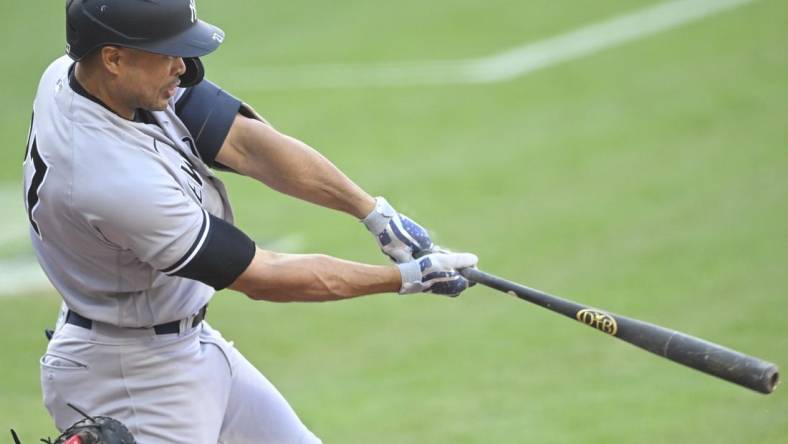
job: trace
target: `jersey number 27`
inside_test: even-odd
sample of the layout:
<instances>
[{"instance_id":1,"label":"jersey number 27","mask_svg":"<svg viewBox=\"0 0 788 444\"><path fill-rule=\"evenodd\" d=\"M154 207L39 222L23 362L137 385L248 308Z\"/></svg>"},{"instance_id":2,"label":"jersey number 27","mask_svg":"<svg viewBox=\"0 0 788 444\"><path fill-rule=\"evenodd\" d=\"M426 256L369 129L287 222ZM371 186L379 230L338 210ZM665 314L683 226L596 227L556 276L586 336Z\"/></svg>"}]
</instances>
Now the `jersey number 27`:
<instances>
[{"instance_id":1,"label":"jersey number 27","mask_svg":"<svg viewBox=\"0 0 788 444\"><path fill-rule=\"evenodd\" d=\"M38 236L41 237L40 229L35 219L34 212L39 203L39 191L46 177L49 167L45 162L41 156L38 149L36 137L34 133L34 113L31 117L31 122L27 142L27 146L24 161L26 169L28 163L33 162L31 166L33 171L32 177L26 185L25 194L25 203L28 216L31 226Z\"/></svg>"}]
</instances>

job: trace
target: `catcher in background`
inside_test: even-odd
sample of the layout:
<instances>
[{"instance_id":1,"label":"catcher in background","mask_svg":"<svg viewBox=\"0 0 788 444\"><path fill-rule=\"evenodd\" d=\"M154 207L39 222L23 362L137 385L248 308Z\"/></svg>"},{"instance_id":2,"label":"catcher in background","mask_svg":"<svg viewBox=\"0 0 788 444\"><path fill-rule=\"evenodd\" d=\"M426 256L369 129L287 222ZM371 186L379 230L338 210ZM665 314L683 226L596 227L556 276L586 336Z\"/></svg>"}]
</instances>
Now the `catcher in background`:
<instances>
[{"instance_id":1,"label":"catcher in background","mask_svg":"<svg viewBox=\"0 0 788 444\"><path fill-rule=\"evenodd\" d=\"M137 444L133 437L126 427L120 422L113 418L102 416L91 417L71 404L66 404L84 417L67 429L53 441L49 438L39 440L46 444ZM14 430L11 431L15 444L22 444Z\"/></svg>"},{"instance_id":2,"label":"catcher in background","mask_svg":"<svg viewBox=\"0 0 788 444\"><path fill-rule=\"evenodd\" d=\"M224 31L198 19L194 0L69 0L66 4L67 53L45 69L36 96L24 164L25 203L30 223L30 237L40 265L64 300L55 331L40 364L44 403L61 431L80 418L67 404L122 421L141 444L174 443L320 443L273 385L205 320L207 304L217 290L231 288L257 300L310 302L339 300L385 292L426 292L455 297L469 286L457 270L477 264L475 255L447 253L436 248L425 229L397 212L383 197L373 198L310 146L277 131L247 105L204 78L200 57L212 52L224 41ZM218 168L254 178L280 192L348 214L362 221L394 265L374 266L321 255L282 254L261 249L235 225L227 191L215 172Z\"/></svg>"}]
</instances>

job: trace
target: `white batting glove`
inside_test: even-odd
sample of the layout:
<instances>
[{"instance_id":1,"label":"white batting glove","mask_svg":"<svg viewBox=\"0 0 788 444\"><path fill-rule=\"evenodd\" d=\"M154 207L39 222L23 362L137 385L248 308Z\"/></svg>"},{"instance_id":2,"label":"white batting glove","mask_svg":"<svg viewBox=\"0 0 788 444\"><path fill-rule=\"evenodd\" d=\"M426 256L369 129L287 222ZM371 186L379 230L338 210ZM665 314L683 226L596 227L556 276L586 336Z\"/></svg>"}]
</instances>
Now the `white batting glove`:
<instances>
[{"instance_id":1,"label":"white batting glove","mask_svg":"<svg viewBox=\"0 0 788 444\"><path fill-rule=\"evenodd\" d=\"M393 261L397 263L405 263L423 255L432 252L434 245L425 229L405 216L399 213L382 197L376 197L376 204L372 212L361 221L375 238L381 250L385 254Z\"/></svg>"},{"instance_id":2,"label":"white batting glove","mask_svg":"<svg viewBox=\"0 0 788 444\"><path fill-rule=\"evenodd\" d=\"M457 270L476 266L478 259L474 254L466 253L435 253L398 265L402 278L402 285L399 294L408 294L422 292L431 293L455 297L470 286L469 281L462 276Z\"/></svg>"}]
</instances>

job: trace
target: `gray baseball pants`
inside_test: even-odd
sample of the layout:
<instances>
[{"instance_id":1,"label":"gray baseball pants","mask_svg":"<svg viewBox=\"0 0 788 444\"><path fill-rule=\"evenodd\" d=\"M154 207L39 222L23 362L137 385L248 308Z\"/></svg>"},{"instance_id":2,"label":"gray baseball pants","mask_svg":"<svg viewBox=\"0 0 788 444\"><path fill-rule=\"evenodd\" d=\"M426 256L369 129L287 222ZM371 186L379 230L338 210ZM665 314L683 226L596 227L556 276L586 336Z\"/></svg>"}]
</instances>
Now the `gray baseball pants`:
<instances>
[{"instance_id":1,"label":"gray baseball pants","mask_svg":"<svg viewBox=\"0 0 788 444\"><path fill-rule=\"evenodd\" d=\"M58 429L63 430L80 419L80 415L65 404L71 403L90 414L115 417L127 426L139 444L260 444L321 444L320 440L308 430L276 388L229 343L206 323L177 334L156 335L152 329L128 329L95 322L91 330L65 323L58 328L41 360L41 380L44 402Z\"/></svg>"}]
</instances>

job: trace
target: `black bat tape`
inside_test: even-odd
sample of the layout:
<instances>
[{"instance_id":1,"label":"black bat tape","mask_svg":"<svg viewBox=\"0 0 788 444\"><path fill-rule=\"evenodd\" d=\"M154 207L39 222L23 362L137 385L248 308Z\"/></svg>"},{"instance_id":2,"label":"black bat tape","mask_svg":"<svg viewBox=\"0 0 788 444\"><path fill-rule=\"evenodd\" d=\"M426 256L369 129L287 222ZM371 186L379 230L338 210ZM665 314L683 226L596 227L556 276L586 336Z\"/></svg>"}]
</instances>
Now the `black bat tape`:
<instances>
[{"instance_id":1,"label":"black bat tape","mask_svg":"<svg viewBox=\"0 0 788 444\"><path fill-rule=\"evenodd\" d=\"M462 275L471 281L502 291L566 316L662 357L764 394L772 393L779 382L779 368L774 364L686 334L649 323L589 307L530 288L487 273L475 268L468 268L460 271Z\"/></svg>"}]
</instances>

